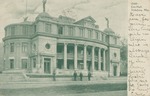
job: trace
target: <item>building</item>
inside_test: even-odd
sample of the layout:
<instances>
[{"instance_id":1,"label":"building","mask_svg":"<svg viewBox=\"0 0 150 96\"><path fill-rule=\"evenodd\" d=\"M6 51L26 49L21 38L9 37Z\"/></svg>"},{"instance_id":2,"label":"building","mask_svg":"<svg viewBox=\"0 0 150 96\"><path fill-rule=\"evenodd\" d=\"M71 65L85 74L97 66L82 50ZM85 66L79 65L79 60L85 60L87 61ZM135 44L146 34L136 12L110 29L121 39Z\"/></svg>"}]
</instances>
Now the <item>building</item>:
<instances>
[{"instance_id":1,"label":"building","mask_svg":"<svg viewBox=\"0 0 150 96\"><path fill-rule=\"evenodd\" d=\"M74 19L64 16L60 16L57 18L51 17L45 10L45 3L43 3L43 12L39 14L36 18L34 22L30 22L24 19L24 22L13 24L7 25L5 28L5 37L3 38L4 46L4 70L7 71L22 70L27 73L38 74L52 74L55 69L58 75L71 75L75 70L79 72L82 71L85 75L89 70L95 76L120 76L120 43L119 38L111 28L109 28L109 22L106 17L107 23L107 28L103 31L99 30L99 26L95 24L96 21L90 16L84 18L76 22Z\"/></svg>"},{"instance_id":2,"label":"building","mask_svg":"<svg viewBox=\"0 0 150 96\"><path fill-rule=\"evenodd\" d=\"M3 51L4 53L3 48L3 43L0 43L0 55L1 53L0 58L0 63L1 61L0 66L0 74L2 72L3 68Z\"/></svg>"}]
</instances>

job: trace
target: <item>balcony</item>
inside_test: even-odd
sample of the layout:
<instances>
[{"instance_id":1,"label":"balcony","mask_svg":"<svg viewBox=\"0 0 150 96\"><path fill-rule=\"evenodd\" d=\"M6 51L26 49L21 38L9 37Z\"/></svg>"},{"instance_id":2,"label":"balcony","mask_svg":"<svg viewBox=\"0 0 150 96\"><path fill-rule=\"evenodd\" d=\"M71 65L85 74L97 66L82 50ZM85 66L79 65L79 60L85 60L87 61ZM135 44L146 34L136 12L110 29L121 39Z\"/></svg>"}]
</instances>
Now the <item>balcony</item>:
<instances>
[{"instance_id":1,"label":"balcony","mask_svg":"<svg viewBox=\"0 0 150 96\"><path fill-rule=\"evenodd\" d=\"M95 58L95 62L98 62L98 56L93 57Z\"/></svg>"},{"instance_id":2,"label":"balcony","mask_svg":"<svg viewBox=\"0 0 150 96\"><path fill-rule=\"evenodd\" d=\"M91 55L87 55L87 61L91 61L92 60L92 56Z\"/></svg>"},{"instance_id":3,"label":"balcony","mask_svg":"<svg viewBox=\"0 0 150 96\"><path fill-rule=\"evenodd\" d=\"M67 55L67 59L74 59L74 53L68 53Z\"/></svg>"},{"instance_id":4,"label":"balcony","mask_svg":"<svg viewBox=\"0 0 150 96\"><path fill-rule=\"evenodd\" d=\"M84 58L83 54L78 54L77 58L79 59L77 60L84 60Z\"/></svg>"},{"instance_id":5,"label":"balcony","mask_svg":"<svg viewBox=\"0 0 150 96\"><path fill-rule=\"evenodd\" d=\"M64 53L57 53L57 59L64 59Z\"/></svg>"}]
</instances>

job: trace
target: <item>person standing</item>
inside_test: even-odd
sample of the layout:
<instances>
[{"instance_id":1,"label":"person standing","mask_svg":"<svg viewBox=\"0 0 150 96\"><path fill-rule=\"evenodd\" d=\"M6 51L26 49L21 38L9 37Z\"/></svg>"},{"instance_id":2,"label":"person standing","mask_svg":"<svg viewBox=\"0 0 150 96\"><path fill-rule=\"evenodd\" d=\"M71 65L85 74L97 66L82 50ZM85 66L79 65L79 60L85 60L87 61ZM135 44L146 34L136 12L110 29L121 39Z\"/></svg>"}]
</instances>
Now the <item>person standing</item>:
<instances>
[{"instance_id":1,"label":"person standing","mask_svg":"<svg viewBox=\"0 0 150 96\"><path fill-rule=\"evenodd\" d=\"M90 71L89 73L88 71L88 81L90 81L91 75Z\"/></svg>"},{"instance_id":2,"label":"person standing","mask_svg":"<svg viewBox=\"0 0 150 96\"><path fill-rule=\"evenodd\" d=\"M80 75L80 81L82 81L83 74L82 73L81 71L79 77Z\"/></svg>"},{"instance_id":3,"label":"person standing","mask_svg":"<svg viewBox=\"0 0 150 96\"><path fill-rule=\"evenodd\" d=\"M75 70L73 76L74 77L74 81L76 81L77 77L77 72Z\"/></svg>"}]
</instances>

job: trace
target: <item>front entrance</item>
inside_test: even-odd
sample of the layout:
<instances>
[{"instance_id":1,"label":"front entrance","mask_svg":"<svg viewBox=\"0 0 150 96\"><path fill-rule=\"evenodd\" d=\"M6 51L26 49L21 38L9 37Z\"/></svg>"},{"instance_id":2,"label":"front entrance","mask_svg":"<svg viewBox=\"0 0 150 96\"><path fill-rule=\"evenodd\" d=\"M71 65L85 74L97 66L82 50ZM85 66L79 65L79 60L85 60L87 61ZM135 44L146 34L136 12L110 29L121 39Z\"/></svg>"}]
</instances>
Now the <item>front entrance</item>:
<instances>
[{"instance_id":1,"label":"front entrance","mask_svg":"<svg viewBox=\"0 0 150 96\"><path fill-rule=\"evenodd\" d=\"M50 68L51 63L51 59L49 58L44 58L44 73L50 73L51 69L50 71L51 66Z\"/></svg>"},{"instance_id":2,"label":"front entrance","mask_svg":"<svg viewBox=\"0 0 150 96\"><path fill-rule=\"evenodd\" d=\"M114 76L117 76L117 66L114 66L113 68Z\"/></svg>"}]
</instances>

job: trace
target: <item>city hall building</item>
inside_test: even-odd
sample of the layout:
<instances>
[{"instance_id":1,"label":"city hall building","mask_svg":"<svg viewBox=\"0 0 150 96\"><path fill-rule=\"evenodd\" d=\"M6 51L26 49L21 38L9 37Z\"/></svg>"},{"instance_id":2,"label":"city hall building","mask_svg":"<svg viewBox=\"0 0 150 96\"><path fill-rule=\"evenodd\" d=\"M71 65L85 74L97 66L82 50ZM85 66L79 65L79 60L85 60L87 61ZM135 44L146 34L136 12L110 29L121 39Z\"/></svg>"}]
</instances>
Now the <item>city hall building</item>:
<instances>
[{"instance_id":1,"label":"city hall building","mask_svg":"<svg viewBox=\"0 0 150 96\"><path fill-rule=\"evenodd\" d=\"M86 17L77 21L71 18L64 16L59 16L58 18L52 17L47 13L44 8L44 11L37 16L34 22L30 22L24 19L24 22L11 24L5 27L5 37L3 38L4 46L4 71L11 71L20 70L26 73L31 74L53 74L54 69L57 75L72 75L74 71L81 72L84 74L91 72L93 76L120 76L120 43L119 38L111 28L109 28L109 22L106 18L108 24L107 28L103 31L99 30L99 26L95 24L97 22L90 16Z\"/></svg>"}]
</instances>

